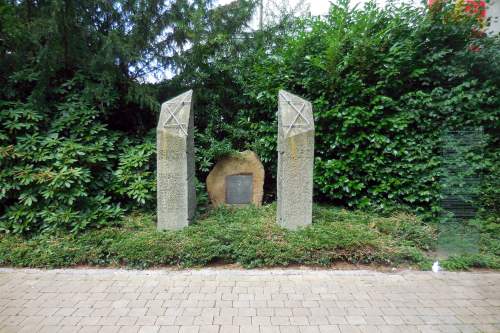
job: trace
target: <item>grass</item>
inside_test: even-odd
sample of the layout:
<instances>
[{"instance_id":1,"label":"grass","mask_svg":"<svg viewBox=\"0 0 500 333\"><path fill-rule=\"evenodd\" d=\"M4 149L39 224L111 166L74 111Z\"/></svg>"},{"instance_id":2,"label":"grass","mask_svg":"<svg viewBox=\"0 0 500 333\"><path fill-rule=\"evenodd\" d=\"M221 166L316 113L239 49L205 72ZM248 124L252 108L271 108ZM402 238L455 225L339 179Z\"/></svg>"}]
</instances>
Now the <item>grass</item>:
<instances>
[{"instance_id":1,"label":"grass","mask_svg":"<svg viewBox=\"0 0 500 333\"><path fill-rule=\"evenodd\" d=\"M23 267L64 267L82 265L105 266L123 266L137 268L163 266L198 267L217 263L238 264L248 268L257 267L299 265L327 266L340 262L359 264L374 264L390 266L407 265L417 265L422 268L429 268L432 262L426 255L427 251L432 250L436 242L436 229L424 224L416 216L406 213L397 213L386 217L360 211L350 211L328 207L314 206L313 226L296 231L285 230L275 223L275 205L268 205L261 208L251 207L233 210L224 208L214 210L199 218L198 222L180 231L156 232L155 227L155 216L146 214L132 214L125 218L121 226L94 230L79 234L44 234L28 239L12 235L0 234L0 265ZM449 268L463 269L473 266L500 267L497 256L486 257L477 254L471 258L451 258Z\"/></svg>"}]
</instances>

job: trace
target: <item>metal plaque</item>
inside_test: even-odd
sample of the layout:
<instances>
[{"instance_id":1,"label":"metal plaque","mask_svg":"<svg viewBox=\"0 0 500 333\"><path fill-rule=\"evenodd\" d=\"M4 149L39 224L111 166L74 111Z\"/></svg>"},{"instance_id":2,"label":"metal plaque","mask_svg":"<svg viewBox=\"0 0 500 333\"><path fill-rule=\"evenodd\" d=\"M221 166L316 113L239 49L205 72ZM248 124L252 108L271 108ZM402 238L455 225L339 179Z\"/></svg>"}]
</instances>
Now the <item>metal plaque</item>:
<instances>
[{"instance_id":1,"label":"metal plaque","mask_svg":"<svg viewBox=\"0 0 500 333\"><path fill-rule=\"evenodd\" d=\"M239 175L234 175L226 176L225 187L226 185L226 204L248 204L252 202L253 186L253 174L241 174Z\"/></svg>"}]
</instances>

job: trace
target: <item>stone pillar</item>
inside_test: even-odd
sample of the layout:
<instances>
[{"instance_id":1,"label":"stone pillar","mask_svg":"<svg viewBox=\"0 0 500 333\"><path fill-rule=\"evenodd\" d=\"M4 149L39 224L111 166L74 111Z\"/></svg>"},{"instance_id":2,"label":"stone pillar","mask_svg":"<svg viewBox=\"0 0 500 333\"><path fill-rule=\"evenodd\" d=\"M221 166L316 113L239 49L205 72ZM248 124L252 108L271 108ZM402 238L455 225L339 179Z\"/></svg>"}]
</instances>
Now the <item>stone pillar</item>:
<instances>
[{"instance_id":1,"label":"stone pillar","mask_svg":"<svg viewBox=\"0 0 500 333\"><path fill-rule=\"evenodd\" d=\"M292 230L310 225L312 221L313 172L314 162L314 121L311 103L282 89L279 93L278 124L278 161L277 184L277 223L284 227Z\"/></svg>"},{"instance_id":2,"label":"stone pillar","mask_svg":"<svg viewBox=\"0 0 500 333\"><path fill-rule=\"evenodd\" d=\"M486 16L490 21L490 25L487 30L487 33L492 36L496 34L500 33L500 0L492 0L487 3Z\"/></svg>"},{"instance_id":3,"label":"stone pillar","mask_svg":"<svg viewBox=\"0 0 500 333\"><path fill-rule=\"evenodd\" d=\"M157 230L176 230L187 226L193 219L196 206L194 148L194 133L192 103L192 89L162 104L160 116L157 128Z\"/></svg>"}]
</instances>

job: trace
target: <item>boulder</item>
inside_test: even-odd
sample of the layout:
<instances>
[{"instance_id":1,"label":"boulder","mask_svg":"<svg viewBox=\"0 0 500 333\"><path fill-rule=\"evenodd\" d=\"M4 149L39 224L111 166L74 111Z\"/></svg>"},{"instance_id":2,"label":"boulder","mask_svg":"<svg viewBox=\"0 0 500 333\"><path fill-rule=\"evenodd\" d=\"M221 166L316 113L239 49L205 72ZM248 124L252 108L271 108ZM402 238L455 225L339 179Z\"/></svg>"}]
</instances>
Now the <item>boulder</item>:
<instances>
[{"instance_id":1,"label":"boulder","mask_svg":"<svg viewBox=\"0 0 500 333\"><path fill-rule=\"evenodd\" d=\"M252 151L246 151L224 157L216 164L209 174L206 181L208 193L213 206L217 207L223 204L233 206L242 206L250 204L257 206L261 206L263 197L263 187L265 174L263 165L257 155Z\"/></svg>"}]
</instances>

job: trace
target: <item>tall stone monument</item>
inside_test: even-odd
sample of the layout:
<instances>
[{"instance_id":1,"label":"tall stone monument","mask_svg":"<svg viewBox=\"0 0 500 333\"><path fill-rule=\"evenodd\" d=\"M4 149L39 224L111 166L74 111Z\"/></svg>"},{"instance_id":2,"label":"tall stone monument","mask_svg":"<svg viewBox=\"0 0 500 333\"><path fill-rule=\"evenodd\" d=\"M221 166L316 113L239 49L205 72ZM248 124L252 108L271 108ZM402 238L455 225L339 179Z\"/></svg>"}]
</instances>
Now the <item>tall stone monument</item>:
<instances>
[{"instance_id":1,"label":"tall stone monument","mask_svg":"<svg viewBox=\"0 0 500 333\"><path fill-rule=\"evenodd\" d=\"M279 94L278 121L278 161L277 184L277 223L286 228L294 230L299 227L311 225L312 220L313 171L314 163L314 121L311 103L297 96L282 90Z\"/></svg>"},{"instance_id":2,"label":"tall stone monument","mask_svg":"<svg viewBox=\"0 0 500 333\"><path fill-rule=\"evenodd\" d=\"M188 225L193 219L196 206L194 148L194 133L192 103L192 89L162 104L160 116L157 128L157 230L163 230L168 229L173 230L180 229Z\"/></svg>"}]
</instances>

